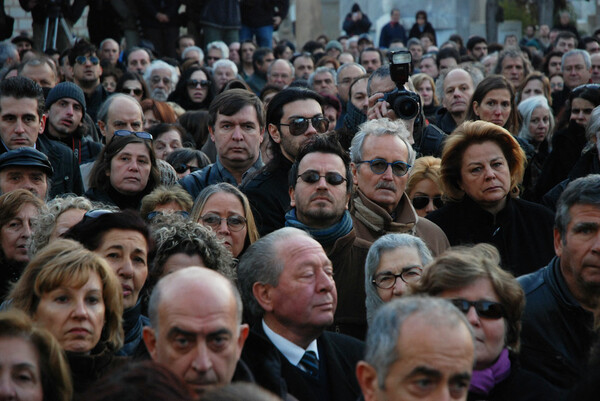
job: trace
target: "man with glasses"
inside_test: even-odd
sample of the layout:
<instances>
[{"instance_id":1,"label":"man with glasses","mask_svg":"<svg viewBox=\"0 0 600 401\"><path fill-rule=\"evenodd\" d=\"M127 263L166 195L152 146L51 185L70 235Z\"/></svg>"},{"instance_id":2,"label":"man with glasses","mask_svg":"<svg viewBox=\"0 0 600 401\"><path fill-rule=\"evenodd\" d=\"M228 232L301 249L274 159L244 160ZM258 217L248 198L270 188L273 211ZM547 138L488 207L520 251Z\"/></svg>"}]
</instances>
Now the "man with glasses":
<instances>
[{"instance_id":1,"label":"man with glasses","mask_svg":"<svg viewBox=\"0 0 600 401\"><path fill-rule=\"evenodd\" d=\"M324 133L328 130L329 121L324 117L322 106L323 101L320 95L308 89L294 87L285 89L273 97L268 106L266 122L270 140L269 148L271 160L263 169L250 180L244 183L241 189L248 197L255 213L255 217L260 234L264 235L284 226L286 213L290 206L290 196L288 190L288 173L301 147L313 136L318 133Z\"/></svg>"},{"instance_id":2,"label":"man with glasses","mask_svg":"<svg viewBox=\"0 0 600 401\"><path fill-rule=\"evenodd\" d=\"M364 277L364 266L370 243L357 238L353 228L352 219L348 210L348 204L352 191L352 176L349 165L349 156L334 136L316 135L303 146L290 170L289 177L289 186L291 210L285 215L285 226L298 228L307 232L320 243L332 263L338 295L338 306L335 314L334 331L354 336L362 340L365 336L367 326L366 319Z\"/></svg>"},{"instance_id":3,"label":"man with glasses","mask_svg":"<svg viewBox=\"0 0 600 401\"><path fill-rule=\"evenodd\" d=\"M257 96L246 90L238 89L231 89L220 94L212 101L209 110L208 128L210 135L210 139L214 142L217 152L217 161L182 178L179 183L195 199L204 188L210 185L222 182L226 182L236 186L240 185L244 177L261 168L263 164L260 154L260 145L263 140L265 121L263 104Z\"/></svg>"},{"instance_id":4,"label":"man with glasses","mask_svg":"<svg viewBox=\"0 0 600 401\"><path fill-rule=\"evenodd\" d=\"M409 171L415 161L416 153L404 138L408 138L408 133L404 125L384 120L371 120L361 126L359 131L353 139L350 149L351 165L354 182L358 187L352 200L350 212L352 216L357 236L371 242L387 233L409 233L421 238L436 256L449 247L448 239L438 226L416 214L405 191Z\"/></svg>"},{"instance_id":5,"label":"man with glasses","mask_svg":"<svg viewBox=\"0 0 600 401\"><path fill-rule=\"evenodd\" d=\"M144 74L144 78L148 86L150 93L150 97L155 100L163 102L166 102L168 97L174 90L179 77L176 68L161 60L154 60L146 70Z\"/></svg>"},{"instance_id":6,"label":"man with glasses","mask_svg":"<svg viewBox=\"0 0 600 401\"><path fill-rule=\"evenodd\" d=\"M101 84L100 77L102 73L102 69L100 66L100 61L96 53L96 49L94 45L85 41L79 41L71 50L69 54L69 62L73 69L73 81L84 91L87 112L94 122L96 120L98 111L103 102L107 99L109 94Z\"/></svg>"}]
</instances>

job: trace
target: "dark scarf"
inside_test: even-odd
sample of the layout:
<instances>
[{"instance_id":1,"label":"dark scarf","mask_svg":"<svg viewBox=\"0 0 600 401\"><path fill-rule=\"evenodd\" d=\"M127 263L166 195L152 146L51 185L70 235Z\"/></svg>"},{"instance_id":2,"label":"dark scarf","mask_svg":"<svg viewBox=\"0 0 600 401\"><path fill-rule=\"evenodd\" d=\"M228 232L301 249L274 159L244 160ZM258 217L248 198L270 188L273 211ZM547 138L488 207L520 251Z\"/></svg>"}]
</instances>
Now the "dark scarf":
<instances>
[{"instance_id":1,"label":"dark scarf","mask_svg":"<svg viewBox=\"0 0 600 401\"><path fill-rule=\"evenodd\" d=\"M123 317L123 325L124 335L125 335L123 348L116 353L116 355L123 356L130 356L134 354L138 346L142 340L142 332L144 325L148 324L148 319L141 314L142 306L141 299L139 299L135 306L124 310Z\"/></svg>"},{"instance_id":2,"label":"dark scarf","mask_svg":"<svg viewBox=\"0 0 600 401\"><path fill-rule=\"evenodd\" d=\"M353 105L351 101L347 101L347 111L344 120L344 125L349 133L353 135L357 132L359 125L367 121L367 116L360 110Z\"/></svg>"},{"instance_id":3,"label":"dark scarf","mask_svg":"<svg viewBox=\"0 0 600 401\"><path fill-rule=\"evenodd\" d=\"M352 229L352 220L348 210L345 211L340 221L332 226L324 229L315 229L307 226L297 220L295 208L292 208L285 216L285 227L293 227L301 229L307 232L324 247L327 247L332 245L340 238L348 234Z\"/></svg>"}]
</instances>

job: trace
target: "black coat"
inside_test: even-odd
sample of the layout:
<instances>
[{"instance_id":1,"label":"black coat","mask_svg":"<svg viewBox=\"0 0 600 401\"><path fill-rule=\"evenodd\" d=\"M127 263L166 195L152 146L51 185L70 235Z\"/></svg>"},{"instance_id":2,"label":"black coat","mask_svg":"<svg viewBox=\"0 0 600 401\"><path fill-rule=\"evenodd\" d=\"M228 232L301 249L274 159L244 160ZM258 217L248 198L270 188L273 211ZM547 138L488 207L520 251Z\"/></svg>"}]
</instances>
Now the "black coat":
<instances>
[{"instance_id":1,"label":"black coat","mask_svg":"<svg viewBox=\"0 0 600 401\"><path fill-rule=\"evenodd\" d=\"M425 26L423 31L420 30L418 24L416 23L412 26L408 36L410 38L409 39L414 37L415 38L420 39L420 37L423 33L427 32L432 34L434 39L434 44L436 44L437 43L435 30L430 22L426 22Z\"/></svg>"}]
</instances>

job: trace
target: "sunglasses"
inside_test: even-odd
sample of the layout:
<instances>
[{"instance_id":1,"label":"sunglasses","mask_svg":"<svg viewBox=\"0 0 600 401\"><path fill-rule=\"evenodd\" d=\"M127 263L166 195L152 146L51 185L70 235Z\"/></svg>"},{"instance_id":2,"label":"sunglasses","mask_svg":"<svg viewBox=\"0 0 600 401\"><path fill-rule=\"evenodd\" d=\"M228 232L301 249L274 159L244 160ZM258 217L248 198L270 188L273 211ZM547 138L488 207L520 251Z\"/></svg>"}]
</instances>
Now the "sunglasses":
<instances>
[{"instance_id":1,"label":"sunglasses","mask_svg":"<svg viewBox=\"0 0 600 401\"><path fill-rule=\"evenodd\" d=\"M203 224L210 227L214 230L218 229L221 224L221 220L225 220L230 230L235 232L240 231L246 226L246 220L243 216L237 215L233 215L226 218L222 218L217 215L212 213L208 213L200 218Z\"/></svg>"},{"instance_id":2,"label":"sunglasses","mask_svg":"<svg viewBox=\"0 0 600 401\"><path fill-rule=\"evenodd\" d=\"M125 94L129 94L133 93L136 96L141 96L143 92L143 90L139 88L124 88L126 87L122 88L121 92Z\"/></svg>"},{"instance_id":3,"label":"sunglasses","mask_svg":"<svg viewBox=\"0 0 600 401\"><path fill-rule=\"evenodd\" d=\"M470 301L463 299L451 299L450 301L463 313L466 315L471 307L472 306L474 307L477 314L480 317L491 319L499 319L505 317L505 312L504 308L500 303L489 301Z\"/></svg>"},{"instance_id":4,"label":"sunglasses","mask_svg":"<svg viewBox=\"0 0 600 401\"><path fill-rule=\"evenodd\" d=\"M435 208L441 208L444 204L443 199L442 201L441 195L438 195L433 197L423 196L415 196L412 200L413 207L417 210L423 209L427 207L430 201L433 201Z\"/></svg>"},{"instance_id":5,"label":"sunglasses","mask_svg":"<svg viewBox=\"0 0 600 401\"><path fill-rule=\"evenodd\" d=\"M210 85L210 81L206 80L199 80L191 79L187 81L187 85L188 89L194 89L198 87L198 85L203 88L208 88Z\"/></svg>"},{"instance_id":6,"label":"sunglasses","mask_svg":"<svg viewBox=\"0 0 600 401\"><path fill-rule=\"evenodd\" d=\"M329 120L323 116L314 116L316 117L309 118L299 117L294 119L288 124L280 123L279 126L288 126L291 136L298 136L304 134L308 128L310 123L318 133L324 133L327 131L329 124Z\"/></svg>"},{"instance_id":7,"label":"sunglasses","mask_svg":"<svg viewBox=\"0 0 600 401\"><path fill-rule=\"evenodd\" d=\"M406 175L412 166L406 163L401 161L389 162L383 159L374 159L372 160L365 160L357 162L357 164L368 163L372 172L379 175L384 174L387 170L389 165L391 166L393 175L400 177Z\"/></svg>"},{"instance_id":8,"label":"sunglasses","mask_svg":"<svg viewBox=\"0 0 600 401\"><path fill-rule=\"evenodd\" d=\"M114 136L123 137L125 137L133 135L137 137L142 139L151 140L153 139L152 135L147 132L142 131L138 132L126 130L118 130L114 132Z\"/></svg>"},{"instance_id":9,"label":"sunglasses","mask_svg":"<svg viewBox=\"0 0 600 401\"><path fill-rule=\"evenodd\" d=\"M175 171L179 174L183 174L185 171L190 170L191 173L201 169L199 167L187 165L183 163L182 163L173 168L175 169Z\"/></svg>"},{"instance_id":10,"label":"sunglasses","mask_svg":"<svg viewBox=\"0 0 600 401\"><path fill-rule=\"evenodd\" d=\"M335 186L340 185L347 180L340 174L336 172L328 172L324 175L320 175L317 171L313 170L308 170L296 177L299 178L303 181L309 184L313 184L319 182L320 178L324 177L327 183Z\"/></svg>"},{"instance_id":11,"label":"sunglasses","mask_svg":"<svg viewBox=\"0 0 600 401\"><path fill-rule=\"evenodd\" d=\"M99 58L94 56L88 56L90 57L83 56L79 56L75 58L76 63L80 65L84 65L88 59L94 65L98 65L99 63Z\"/></svg>"}]
</instances>

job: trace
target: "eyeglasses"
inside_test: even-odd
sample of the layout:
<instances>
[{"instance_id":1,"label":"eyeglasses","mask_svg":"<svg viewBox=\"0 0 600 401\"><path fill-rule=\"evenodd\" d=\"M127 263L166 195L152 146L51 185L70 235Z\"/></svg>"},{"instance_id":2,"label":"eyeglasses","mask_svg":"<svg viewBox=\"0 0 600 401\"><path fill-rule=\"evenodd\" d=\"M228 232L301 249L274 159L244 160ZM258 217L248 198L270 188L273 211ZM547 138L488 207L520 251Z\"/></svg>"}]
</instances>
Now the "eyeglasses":
<instances>
[{"instance_id":1,"label":"eyeglasses","mask_svg":"<svg viewBox=\"0 0 600 401\"><path fill-rule=\"evenodd\" d=\"M83 56L79 56L75 58L76 63L80 65L84 65L88 59L94 65L98 65L99 63L99 58L94 56L88 56L90 57Z\"/></svg>"},{"instance_id":2,"label":"eyeglasses","mask_svg":"<svg viewBox=\"0 0 600 401\"><path fill-rule=\"evenodd\" d=\"M162 211L152 211L147 214L147 220L149 221L155 218L156 216L166 214ZM189 213L187 211L183 211L179 210L181 211L173 211L169 213L177 214L187 219L189 217Z\"/></svg>"},{"instance_id":3,"label":"eyeglasses","mask_svg":"<svg viewBox=\"0 0 600 401\"><path fill-rule=\"evenodd\" d=\"M198 85L203 88L208 88L210 85L210 81L206 80L199 80L191 79L187 81L187 88L190 89L194 89L198 87Z\"/></svg>"},{"instance_id":4,"label":"eyeglasses","mask_svg":"<svg viewBox=\"0 0 600 401\"><path fill-rule=\"evenodd\" d=\"M450 300L462 313L467 314L471 306L473 306L479 317L491 319L499 319L505 316L505 312L504 308L500 303L489 301L470 301L463 299L452 299Z\"/></svg>"},{"instance_id":5,"label":"eyeglasses","mask_svg":"<svg viewBox=\"0 0 600 401\"><path fill-rule=\"evenodd\" d=\"M347 180L340 174L336 172L328 172L324 175L320 175L317 171L313 170L308 170L296 177L299 178L303 181L309 184L313 184L319 181L323 176L328 184L336 186L341 184Z\"/></svg>"},{"instance_id":6,"label":"eyeglasses","mask_svg":"<svg viewBox=\"0 0 600 401\"><path fill-rule=\"evenodd\" d=\"M242 230L246 225L246 220L243 216L237 215L233 215L226 218L222 218L217 215L212 213L208 213L200 218L203 224L212 228L216 230L221 224L221 220L226 220L227 225L231 231L237 232Z\"/></svg>"},{"instance_id":7,"label":"eyeglasses","mask_svg":"<svg viewBox=\"0 0 600 401\"><path fill-rule=\"evenodd\" d=\"M125 94L130 94L132 93L136 96L141 96L143 92L143 90L139 88L129 88L123 87L121 91L121 92Z\"/></svg>"},{"instance_id":8,"label":"eyeglasses","mask_svg":"<svg viewBox=\"0 0 600 401\"><path fill-rule=\"evenodd\" d=\"M381 273L375 276L372 283L379 288L384 289L389 289L394 287L396 283L398 277L400 277L402 281L408 284L416 282L420 280L422 273L422 269L419 267L412 267L405 270L398 274L388 273Z\"/></svg>"},{"instance_id":9,"label":"eyeglasses","mask_svg":"<svg viewBox=\"0 0 600 401\"><path fill-rule=\"evenodd\" d=\"M162 80L162 83L168 86L171 85L171 79L167 77L161 77L157 75L150 77L151 83L155 84L159 84Z\"/></svg>"},{"instance_id":10,"label":"eyeglasses","mask_svg":"<svg viewBox=\"0 0 600 401\"><path fill-rule=\"evenodd\" d=\"M391 166L393 175L400 177L406 175L412 166L406 163L401 161L389 162L383 159L374 159L372 160L366 160L360 161L356 164L369 163L372 172L379 175L384 174L387 170L388 166Z\"/></svg>"},{"instance_id":11,"label":"eyeglasses","mask_svg":"<svg viewBox=\"0 0 600 401\"><path fill-rule=\"evenodd\" d=\"M114 132L114 136L123 137L125 137L133 135L139 138L147 140L153 140L153 136L147 132L141 131L140 132L125 130L118 130Z\"/></svg>"},{"instance_id":12,"label":"eyeglasses","mask_svg":"<svg viewBox=\"0 0 600 401\"><path fill-rule=\"evenodd\" d=\"M289 126L289 131L292 136L298 136L304 134L308 128L310 123L315 129L319 133L324 133L327 131L329 124L329 120L323 116L315 116L311 118L298 117L292 120L289 124L279 123L280 126Z\"/></svg>"},{"instance_id":13,"label":"eyeglasses","mask_svg":"<svg viewBox=\"0 0 600 401\"><path fill-rule=\"evenodd\" d=\"M188 170L190 170L190 172L194 172L201 169L198 167L189 165L182 163L174 167L175 171L179 174L181 174Z\"/></svg>"},{"instance_id":14,"label":"eyeglasses","mask_svg":"<svg viewBox=\"0 0 600 401\"><path fill-rule=\"evenodd\" d=\"M415 196L412 200L413 207L417 210L423 209L427 207L430 201L433 201L435 208L440 208L444 205L444 201L442 199L440 195L438 195L433 197L423 196Z\"/></svg>"}]
</instances>

